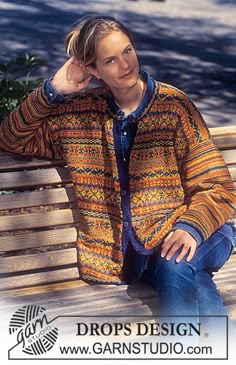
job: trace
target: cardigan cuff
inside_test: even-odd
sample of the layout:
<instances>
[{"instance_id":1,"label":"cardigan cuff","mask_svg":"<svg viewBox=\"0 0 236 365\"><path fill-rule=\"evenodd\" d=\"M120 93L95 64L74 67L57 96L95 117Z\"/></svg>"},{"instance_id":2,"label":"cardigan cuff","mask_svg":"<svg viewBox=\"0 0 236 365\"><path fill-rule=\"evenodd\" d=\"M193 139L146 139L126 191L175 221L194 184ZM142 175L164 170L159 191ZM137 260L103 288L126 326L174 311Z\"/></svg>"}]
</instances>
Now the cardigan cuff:
<instances>
[{"instance_id":1,"label":"cardigan cuff","mask_svg":"<svg viewBox=\"0 0 236 365\"><path fill-rule=\"evenodd\" d=\"M173 230L180 229L181 229L187 232L192 235L197 242L198 247L204 241L202 235L193 227L185 223L181 223L179 222L174 225Z\"/></svg>"},{"instance_id":2,"label":"cardigan cuff","mask_svg":"<svg viewBox=\"0 0 236 365\"><path fill-rule=\"evenodd\" d=\"M56 89L52 86L51 81L53 78L52 76L51 78L45 81L43 86L44 88L45 94L47 99L50 104L59 104L64 103L66 99L65 95L58 93Z\"/></svg>"}]
</instances>

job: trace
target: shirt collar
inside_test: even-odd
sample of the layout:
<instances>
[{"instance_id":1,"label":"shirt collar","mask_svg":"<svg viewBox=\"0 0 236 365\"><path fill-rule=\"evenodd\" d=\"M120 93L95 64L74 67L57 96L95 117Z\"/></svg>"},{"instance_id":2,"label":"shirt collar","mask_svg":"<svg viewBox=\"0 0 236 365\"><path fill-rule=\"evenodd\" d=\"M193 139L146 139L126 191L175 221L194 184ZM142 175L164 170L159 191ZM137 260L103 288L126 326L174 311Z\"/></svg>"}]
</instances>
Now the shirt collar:
<instances>
[{"instance_id":1,"label":"shirt collar","mask_svg":"<svg viewBox=\"0 0 236 365\"><path fill-rule=\"evenodd\" d=\"M154 80L147 72L143 71L140 72L140 73L142 77L146 82L147 86L146 91L141 103L137 108L137 109L130 113L127 117L136 119L137 118L141 115L148 104L149 103L154 90L155 85ZM114 116L119 117L122 119L122 117L126 117L125 116L123 112L118 106L115 102L114 98L113 97L109 92L108 97L108 105L110 110Z\"/></svg>"}]
</instances>

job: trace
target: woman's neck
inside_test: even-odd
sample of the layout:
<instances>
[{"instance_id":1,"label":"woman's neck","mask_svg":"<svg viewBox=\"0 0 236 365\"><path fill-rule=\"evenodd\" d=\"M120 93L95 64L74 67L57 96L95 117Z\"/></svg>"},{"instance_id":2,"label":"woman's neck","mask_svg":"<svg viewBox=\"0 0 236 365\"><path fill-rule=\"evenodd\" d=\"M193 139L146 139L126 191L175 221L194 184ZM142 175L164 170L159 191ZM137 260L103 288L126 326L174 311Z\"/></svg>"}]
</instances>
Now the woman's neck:
<instances>
[{"instance_id":1,"label":"woman's neck","mask_svg":"<svg viewBox=\"0 0 236 365\"><path fill-rule=\"evenodd\" d=\"M138 107L141 103L145 93L146 89L146 85L144 81L140 79L139 79L136 84L132 88L121 90L113 90L112 93L116 103L123 112L127 115L131 113L138 108Z\"/></svg>"}]
</instances>

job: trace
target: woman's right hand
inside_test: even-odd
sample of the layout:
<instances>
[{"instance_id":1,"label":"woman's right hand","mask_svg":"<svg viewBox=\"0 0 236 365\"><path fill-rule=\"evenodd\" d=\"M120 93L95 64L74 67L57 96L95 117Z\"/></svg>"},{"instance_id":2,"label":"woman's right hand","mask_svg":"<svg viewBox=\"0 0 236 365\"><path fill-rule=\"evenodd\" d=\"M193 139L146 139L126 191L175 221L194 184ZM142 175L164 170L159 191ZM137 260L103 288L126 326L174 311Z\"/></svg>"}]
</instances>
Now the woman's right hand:
<instances>
[{"instance_id":1,"label":"woman's right hand","mask_svg":"<svg viewBox=\"0 0 236 365\"><path fill-rule=\"evenodd\" d=\"M81 60L81 62L77 60L73 57L71 57L56 73L51 82L52 86L55 88L58 93L67 95L71 94L76 93L87 87L93 76L88 70Z\"/></svg>"}]
</instances>

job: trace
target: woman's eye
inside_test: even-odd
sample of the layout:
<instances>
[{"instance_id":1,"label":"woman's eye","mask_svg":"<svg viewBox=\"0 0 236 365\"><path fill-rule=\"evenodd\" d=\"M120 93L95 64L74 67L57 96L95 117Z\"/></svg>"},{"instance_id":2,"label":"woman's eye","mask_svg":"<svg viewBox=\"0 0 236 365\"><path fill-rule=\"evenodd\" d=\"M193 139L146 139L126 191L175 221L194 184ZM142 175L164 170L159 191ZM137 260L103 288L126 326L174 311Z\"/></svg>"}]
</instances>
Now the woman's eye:
<instances>
[{"instance_id":1,"label":"woman's eye","mask_svg":"<svg viewBox=\"0 0 236 365\"><path fill-rule=\"evenodd\" d=\"M113 58L106 60L105 64L107 64L107 65L112 63L114 60L114 58Z\"/></svg>"},{"instance_id":2,"label":"woman's eye","mask_svg":"<svg viewBox=\"0 0 236 365\"><path fill-rule=\"evenodd\" d=\"M132 50L132 48L131 47L127 48L124 52L125 54L129 54Z\"/></svg>"}]
</instances>

